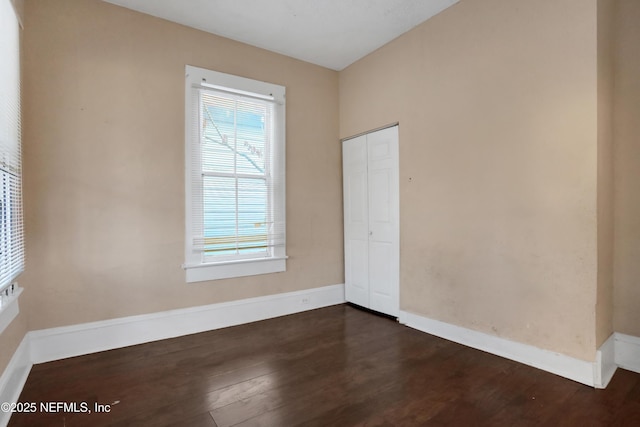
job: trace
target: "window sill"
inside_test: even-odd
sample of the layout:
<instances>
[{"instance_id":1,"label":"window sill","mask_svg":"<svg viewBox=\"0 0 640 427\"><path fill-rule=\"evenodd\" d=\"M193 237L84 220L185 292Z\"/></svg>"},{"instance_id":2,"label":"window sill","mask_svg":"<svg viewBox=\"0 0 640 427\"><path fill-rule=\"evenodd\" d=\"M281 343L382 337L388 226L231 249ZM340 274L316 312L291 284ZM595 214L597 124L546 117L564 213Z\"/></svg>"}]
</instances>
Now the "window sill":
<instances>
[{"instance_id":1,"label":"window sill","mask_svg":"<svg viewBox=\"0 0 640 427\"><path fill-rule=\"evenodd\" d=\"M8 297L4 296L0 308L0 335L4 331L15 318L18 315L19 311L18 299L24 288L17 288L12 295Z\"/></svg>"},{"instance_id":2,"label":"window sill","mask_svg":"<svg viewBox=\"0 0 640 427\"><path fill-rule=\"evenodd\" d=\"M203 264L185 267L187 283L207 281L272 273L282 272L286 271L286 261L287 257L280 257L278 258L268 258L254 259L238 261Z\"/></svg>"}]
</instances>

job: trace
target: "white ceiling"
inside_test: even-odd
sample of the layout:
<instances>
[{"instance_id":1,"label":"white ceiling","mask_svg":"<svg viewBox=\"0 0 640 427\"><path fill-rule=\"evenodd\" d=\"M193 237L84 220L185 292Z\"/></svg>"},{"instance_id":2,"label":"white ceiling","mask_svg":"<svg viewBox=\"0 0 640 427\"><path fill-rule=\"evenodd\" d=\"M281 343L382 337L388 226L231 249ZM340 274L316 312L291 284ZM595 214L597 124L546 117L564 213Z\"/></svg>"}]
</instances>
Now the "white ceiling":
<instances>
[{"instance_id":1,"label":"white ceiling","mask_svg":"<svg viewBox=\"0 0 640 427\"><path fill-rule=\"evenodd\" d=\"M262 48L336 70L341 70L366 55L460 0L181 0L104 0L111 3Z\"/></svg>"}]
</instances>

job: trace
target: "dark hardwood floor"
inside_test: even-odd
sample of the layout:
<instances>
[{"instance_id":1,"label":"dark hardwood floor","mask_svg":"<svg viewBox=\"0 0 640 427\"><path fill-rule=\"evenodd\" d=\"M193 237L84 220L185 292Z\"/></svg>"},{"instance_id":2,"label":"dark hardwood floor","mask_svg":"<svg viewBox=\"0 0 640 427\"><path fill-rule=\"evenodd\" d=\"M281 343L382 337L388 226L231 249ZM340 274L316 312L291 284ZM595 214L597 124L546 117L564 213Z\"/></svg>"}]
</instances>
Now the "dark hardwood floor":
<instances>
[{"instance_id":1,"label":"dark hardwood floor","mask_svg":"<svg viewBox=\"0 0 640 427\"><path fill-rule=\"evenodd\" d=\"M219 426L453 426L640 426L640 375L619 369L606 390L597 390L551 374L407 328L389 319L341 305L255 323L37 365L32 370L20 398L21 402L38 404L37 413L12 415L10 426ZM72 413L62 407L59 413L42 413L39 402L77 403L77 410L89 409L92 413ZM96 413L94 404L110 405L110 413Z\"/></svg>"}]
</instances>

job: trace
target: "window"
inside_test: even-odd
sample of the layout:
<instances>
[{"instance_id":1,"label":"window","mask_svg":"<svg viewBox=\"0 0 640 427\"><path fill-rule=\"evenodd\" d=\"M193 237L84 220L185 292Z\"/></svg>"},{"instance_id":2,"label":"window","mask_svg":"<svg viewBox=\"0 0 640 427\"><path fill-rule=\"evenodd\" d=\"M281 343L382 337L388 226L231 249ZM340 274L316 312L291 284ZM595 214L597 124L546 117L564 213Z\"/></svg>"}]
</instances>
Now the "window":
<instances>
[{"instance_id":1,"label":"window","mask_svg":"<svg viewBox=\"0 0 640 427\"><path fill-rule=\"evenodd\" d=\"M185 263L187 282L193 282L286 271L285 221L285 140L284 136L285 104L285 87L194 67L186 66L186 103L186 228Z\"/></svg>"},{"instance_id":2,"label":"window","mask_svg":"<svg viewBox=\"0 0 640 427\"><path fill-rule=\"evenodd\" d=\"M0 71L0 307L11 300L16 289L15 279L24 270L24 252L23 229L21 171L20 100L19 26L17 17L9 0L0 0Z\"/></svg>"}]
</instances>

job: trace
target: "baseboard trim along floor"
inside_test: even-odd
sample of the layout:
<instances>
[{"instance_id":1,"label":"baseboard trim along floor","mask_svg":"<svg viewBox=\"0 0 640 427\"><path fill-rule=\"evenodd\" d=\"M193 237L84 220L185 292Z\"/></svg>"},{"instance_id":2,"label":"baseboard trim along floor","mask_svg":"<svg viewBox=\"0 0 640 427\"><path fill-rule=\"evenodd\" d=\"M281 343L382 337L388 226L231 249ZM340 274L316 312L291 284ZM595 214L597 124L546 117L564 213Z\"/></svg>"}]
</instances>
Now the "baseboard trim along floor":
<instances>
[{"instance_id":1,"label":"baseboard trim along floor","mask_svg":"<svg viewBox=\"0 0 640 427\"><path fill-rule=\"evenodd\" d=\"M495 336L431 319L409 312L401 311L399 321L409 327L452 341L493 354L531 366L547 371L592 387L605 388L617 368L616 359L618 340L614 339L617 334L613 334L601 347L597 352L595 361L591 362L578 359L555 352Z\"/></svg>"},{"instance_id":2,"label":"baseboard trim along floor","mask_svg":"<svg viewBox=\"0 0 640 427\"><path fill-rule=\"evenodd\" d=\"M329 286L228 302L142 315L34 331L27 333L0 378L0 402L16 402L25 383L32 366L35 364L119 348L253 322L344 303L344 284ZM10 413L0 412L0 426L7 425Z\"/></svg>"},{"instance_id":3,"label":"baseboard trim along floor","mask_svg":"<svg viewBox=\"0 0 640 427\"><path fill-rule=\"evenodd\" d=\"M16 402L33 365L50 361L223 328L344 303L345 299L344 284L330 286L235 301L150 314L34 331L27 333L0 378L0 402ZM613 334L599 349L593 362L577 359L558 353L442 322L401 310L398 319L400 323L417 330L550 372L592 387L605 388L618 367L640 373L640 338L618 333ZM10 414L0 412L0 426L7 425Z\"/></svg>"}]
</instances>

